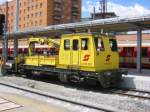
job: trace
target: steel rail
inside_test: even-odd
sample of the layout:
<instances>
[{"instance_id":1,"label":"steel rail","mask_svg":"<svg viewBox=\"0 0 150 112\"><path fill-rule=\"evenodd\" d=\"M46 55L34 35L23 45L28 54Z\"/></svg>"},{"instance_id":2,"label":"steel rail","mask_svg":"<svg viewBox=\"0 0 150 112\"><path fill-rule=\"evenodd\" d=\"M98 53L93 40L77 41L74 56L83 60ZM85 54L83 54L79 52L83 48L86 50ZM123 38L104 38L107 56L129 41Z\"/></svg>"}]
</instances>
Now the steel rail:
<instances>
[{"instance_id":1,"label":"steel rail","mask_svg":"<svg viewBox=\"0 0 150 112\"><path fill-rule=\"evenodd\" d=\"M150 92L137 90L135 89L112 89L114 90L109 90L109 92L111 92L115 94L124 95L122 96L127 96L131 97L136 98L147 100L150 100ZM144 95L147 94L146 96ZM138 93L138 94L137 95L137 93Z\"/></svg>"},{"instance_id":2,"label":"steel rail","mask_svg":"<svg viewBox=\"0 0 150 112\"><path fill-rule=\"evenodd\" d=\"M74 101L72 100L59 97L44 93L45 92L41 92L29 89L15 85L15 86L12 84L8 84L1 82L0 81L0 85L6 86L12 88L20 90L34 94L42 96L53 99L61 101L68 103L75 104L76 105L83 106L88 108L102 111L109 112L121 112L121 110L118 110L112 107L107 106L109 107L106 108L105 106L101 105L102 106L97 106L85 103L78 101Z\"/></svg>"}]
</instances>

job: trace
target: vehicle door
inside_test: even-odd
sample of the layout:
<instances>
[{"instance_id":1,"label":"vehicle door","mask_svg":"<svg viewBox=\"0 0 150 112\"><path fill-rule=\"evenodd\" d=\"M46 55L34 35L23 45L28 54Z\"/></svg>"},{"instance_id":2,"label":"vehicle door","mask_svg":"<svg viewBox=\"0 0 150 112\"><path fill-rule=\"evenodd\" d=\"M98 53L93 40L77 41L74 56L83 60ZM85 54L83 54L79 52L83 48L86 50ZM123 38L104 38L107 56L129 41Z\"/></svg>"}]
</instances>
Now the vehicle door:
<instances>
[{"instance_id":1,"label":"vehicle door","mask_svg":"<svg viewBox=\"0 0 150 112\"><path fill-rule=\"evenodd\" d=\"M79 66L79 44L80 46L79 41L79 36L74 36L72 40L72 46L71 57L72 57L71 61L73 66Z\"/></svg>"}]
</instances>

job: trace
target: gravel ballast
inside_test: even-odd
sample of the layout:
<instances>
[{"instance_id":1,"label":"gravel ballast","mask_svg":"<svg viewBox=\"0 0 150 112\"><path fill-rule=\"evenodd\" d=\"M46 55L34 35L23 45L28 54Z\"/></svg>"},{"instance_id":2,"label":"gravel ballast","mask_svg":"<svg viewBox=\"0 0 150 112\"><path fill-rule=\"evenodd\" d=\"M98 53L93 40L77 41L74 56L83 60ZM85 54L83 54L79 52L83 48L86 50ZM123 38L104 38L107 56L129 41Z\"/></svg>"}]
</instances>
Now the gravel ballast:
<instances>
[{"instance_id":1,"label":"gravel ballast","mask_svg":"<svg viewBox=\"0 0 150 112\"><path fill-rule=\"evenodd\" d=\"M115 108L122 111L135 112L149 112L150 110L150 101L148 100L144 100L132 98L126 97L121 96L113 94L105 93L100 90L93 91L93 89L85 89L81 87L63 85L58 83L59 84L54 84L49 81L49 83L35 80L27 79L21 77L9 76L11 77L4 76L6 77L0 77L0 81L16 84L16 85L25 87L32 88L49 93L56 95L61 96L65 98L69 98L73 100L80 101L82 101L96 105L107 105Z\"/></svg>"}]
</instances>

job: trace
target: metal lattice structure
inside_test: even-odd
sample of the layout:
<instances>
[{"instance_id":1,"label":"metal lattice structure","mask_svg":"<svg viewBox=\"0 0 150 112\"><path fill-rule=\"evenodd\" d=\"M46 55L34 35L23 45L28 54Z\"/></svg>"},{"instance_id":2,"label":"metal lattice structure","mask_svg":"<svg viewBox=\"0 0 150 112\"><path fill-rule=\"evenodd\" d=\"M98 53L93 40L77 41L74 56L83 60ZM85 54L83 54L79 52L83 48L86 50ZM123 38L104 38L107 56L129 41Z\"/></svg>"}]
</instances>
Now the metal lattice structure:
<instances>
[{"instance_id":1,"label":"metal lattice structure","mask_svg":"<svg viewBox=\"0 0 150 112\"><path fill-rule=\"evenodd\" d=\"M48 34L57 33L61 33L65 31L76 30L80 32L84 31L82 30L86 30L90 29L90 30L95 32L96 31L100 31L102 29L106 32L115 32L132 31L138 31L136 30L140 28L140 29L145 30L150 29L150 15L145 15L147 16L143 16L128 18L118 17L114 18L104 19L88 21L83 22L71 23L67 24L53 25L45 27L33 29L31 29L24 31L19 31L8 33L7 32L7 36L14 37L18 37L30 35Z\"/></svg>"}]
</instances>

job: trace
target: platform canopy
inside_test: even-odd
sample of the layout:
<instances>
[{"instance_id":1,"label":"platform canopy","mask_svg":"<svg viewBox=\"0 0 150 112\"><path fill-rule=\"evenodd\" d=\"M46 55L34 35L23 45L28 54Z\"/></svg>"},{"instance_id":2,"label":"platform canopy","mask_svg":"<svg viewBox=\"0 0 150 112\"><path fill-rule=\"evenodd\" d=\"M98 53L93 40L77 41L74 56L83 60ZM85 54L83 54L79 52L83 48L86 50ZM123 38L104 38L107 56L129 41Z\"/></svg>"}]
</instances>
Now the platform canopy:
<instances>
[{"instance_id":1,"label":"platform canopy","mask_svg":"<svg viewBox=\"0 0 150 112\"><path fill-rule=\"evenodd\" d=\"M120 17L105 19L96 20L88 21L73 23L63 24L57 25L53 25L45 27L42 27L34 29L30 29L25 31L21 31L9 33L6 34L10 36L11 37L19 37L31 35L49 34L63 33L64 32L75 30L79 32L85 31L89 29L92 31L96 32L97 31L101 31L103 29L104 32L118 32L133 31L137 31L137 29L145 30L149 30L150 28L150 15L145 15L147 16L141 16L129 18L124 18Z\"/></svg>"}]
</instances>

